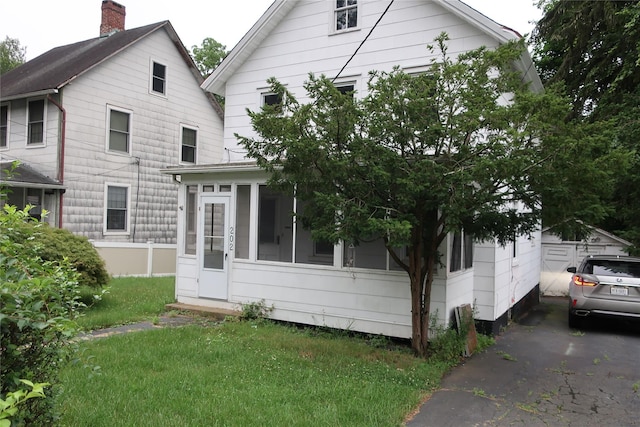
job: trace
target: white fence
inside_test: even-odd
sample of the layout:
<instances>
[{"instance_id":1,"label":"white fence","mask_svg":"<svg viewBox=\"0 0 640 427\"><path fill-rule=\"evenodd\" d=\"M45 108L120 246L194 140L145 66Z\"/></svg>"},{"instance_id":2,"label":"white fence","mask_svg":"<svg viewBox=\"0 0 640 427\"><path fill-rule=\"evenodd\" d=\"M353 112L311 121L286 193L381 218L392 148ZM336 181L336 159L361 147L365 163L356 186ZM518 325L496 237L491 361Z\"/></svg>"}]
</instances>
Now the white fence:
<instances>
[{"instance_id":1,"label":"white fence","mask_svg":"<svg viewBox=\"0 0 640 427\"><path fill-rule=\"evenodd\" d=\"M168 276L175 275L176 271L176 244L157 244L152 242L142 243L98 242L91 242L105 261L109 274L115 277L124 276L140 276L144 277L159 276Z\"/></svg>"}]
</instances>

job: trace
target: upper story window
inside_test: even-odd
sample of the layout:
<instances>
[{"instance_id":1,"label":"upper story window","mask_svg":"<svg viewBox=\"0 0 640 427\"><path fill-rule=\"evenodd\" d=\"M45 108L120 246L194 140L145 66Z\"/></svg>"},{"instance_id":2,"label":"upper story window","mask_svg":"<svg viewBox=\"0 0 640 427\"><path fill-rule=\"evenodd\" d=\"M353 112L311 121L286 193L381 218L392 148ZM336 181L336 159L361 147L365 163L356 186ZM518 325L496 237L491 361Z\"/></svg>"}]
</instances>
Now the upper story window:
<instances>
[{"instance_id":1,"label":"upper story window","mask_svg":"<svg viewBox=\"0 0 640 427\"><path fill-rule=\"evenodd\" d=\"M38 100L33 100L28 102L28 136L27 143L28 145L35 144L44 144L44 126L45 104L44 99L40 99Z\"/></svg>"},{"instance_id":2,"label":"upper story window","mask_svg":"<svg viewBox=\"0 0 640 427\"><path fill-rule=\"evenodd\" d=\"M131 112L124 110L119 110L109 107L108 108L108 150L111 151L126 153L130 153L131 116Z\"/></svg>"},{"instance_id":3,"label":"upper story window","mask_svg":"<svg viewBox=\"0 0 640 427\"><path fill-rule=\"evenodd\" d=\"M357 0L335 0L335 10L334 14L335 18L335 31L341 31L356 28L358 24L357 20L358 14L358 9Z\"/></svg>"},{"instance_id":4,"label":"upper story window","mask_svg":"<svg viewBox=\"0 0 640 427\"><path fill-rule=\"evenodd\" d=\"M9 109L8 105L2 105L0 108L0 149L8 147L9 123Z\"/></svg>"},{"instance_id":5,"label":"upper story window","mask_svg":"<svg viewBox=\"0 0 640 427\"><path fill-rule=\"evenodd\" d=\"M347 96L353 97L355 90L355 83L351 82L347 82L343 83L335 83L335 87L339 90L338 91L344 95L349 95Z\"/></svg>"},{"instance_id":6,"label":"upper story window","mask_svg":"<svg viewBox=\"0 0 640 427\"><path fill-rule=\"evenodd\" d=\"M273 93L263 93L262 96L262 105L263 107L267 106L271 106L279 112L282 110L282 98L279 94Z\"/></svg>"},{"instance_id":7,"label":"upper story window","mask_svg":"<svg viewBox=\"0 0 640 427\"><path fill-rule=\"evenodd\" d=\"M163 95L166 95L166 81L167 67L164 65L154 61L152 62L151 79L151 87L152 93Z\"/></svg>"},{"instance_id":8,"label":"upper story window","mask_svg":"<svg viewBox=\"0 0 640 427\"><path fill-rule=\"evenodd\" d=\"M197 143L197 129L181 126L181 161L188 163L196 163Z\"/></svg>"}]
</instances>

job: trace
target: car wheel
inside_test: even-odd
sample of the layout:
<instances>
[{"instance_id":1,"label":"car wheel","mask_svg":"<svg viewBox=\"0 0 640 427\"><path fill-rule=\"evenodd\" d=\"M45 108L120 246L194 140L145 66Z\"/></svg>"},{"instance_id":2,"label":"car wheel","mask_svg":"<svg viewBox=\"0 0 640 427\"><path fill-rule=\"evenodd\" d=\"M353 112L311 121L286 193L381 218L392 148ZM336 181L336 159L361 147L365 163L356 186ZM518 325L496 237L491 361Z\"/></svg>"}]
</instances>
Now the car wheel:
<instances>
[{"instance_id":1,"label":"car wheel","mask_svg":"<svg viewBox=\"0 0 640 427\"><path fill-rule=\"evenodd\" d=\"M585 318L574 314L569 311L568 316L568 324L570 328L575 329L582 329L584 325Z\"/></svg>"}]
</instances>

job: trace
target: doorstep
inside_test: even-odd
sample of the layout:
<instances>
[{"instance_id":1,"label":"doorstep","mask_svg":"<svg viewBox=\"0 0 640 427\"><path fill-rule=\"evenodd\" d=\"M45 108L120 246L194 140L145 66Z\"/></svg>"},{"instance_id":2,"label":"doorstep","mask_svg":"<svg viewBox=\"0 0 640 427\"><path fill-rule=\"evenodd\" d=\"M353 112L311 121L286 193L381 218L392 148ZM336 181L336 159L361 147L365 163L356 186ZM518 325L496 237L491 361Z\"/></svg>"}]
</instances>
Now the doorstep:
<instances>
[{"instance_id":1,"label":"doorstep","mask_svg":"<svg viewBox=\"0 0 640 427\"><path fill-rule=\"evenodd\" d=\"M215 318L217 320L223 320L227 316L239 317L242 313L241 311L225 309L223 308L206 307L188 304L180 303L172 303L164 305L167 310L174 310L185 311L193 313L198 315Z\"/></svg>"}]
</instances>

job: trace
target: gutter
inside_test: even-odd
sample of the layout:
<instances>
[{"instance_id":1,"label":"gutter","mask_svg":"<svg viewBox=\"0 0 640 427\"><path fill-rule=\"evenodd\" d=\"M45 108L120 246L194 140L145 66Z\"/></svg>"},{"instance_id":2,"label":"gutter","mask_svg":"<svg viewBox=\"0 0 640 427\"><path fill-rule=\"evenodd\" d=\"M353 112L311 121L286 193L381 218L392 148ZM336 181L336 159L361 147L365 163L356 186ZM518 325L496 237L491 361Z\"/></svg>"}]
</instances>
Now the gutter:
<instances>
[{"instance_id":1,"label":"gutter","mask_svg":"<svg viewBox=\"0 0 640 427\"><path fill-rule=\"evenodd\" d=\"M0 102L11 101L17 99L29 98L34 97L39 97L45 95L50 96L50 94L54 94L59 91L56 89L46 89L44 90L37 91L26 93L22 93L14 95L4 96L0 96Z\"/></svg>"},{"instance_id":2,"label":"gutter","mask_svg":"<svg viewBox=\"0 0 640 427\"><path fill-rule=\"evenodd\" d=\"M46 98L59 109L62 115L61 122L61 127L59 143L60 143L58 174L58 180L62 186L64 182L64 169L66 133L66 111L49 93ZM61 191L60 196L59 210L58 217L58 228L63 228L63 201L64 195ZM57 89L54 93L58 93Z\"/></svg>"}]
</instances>

